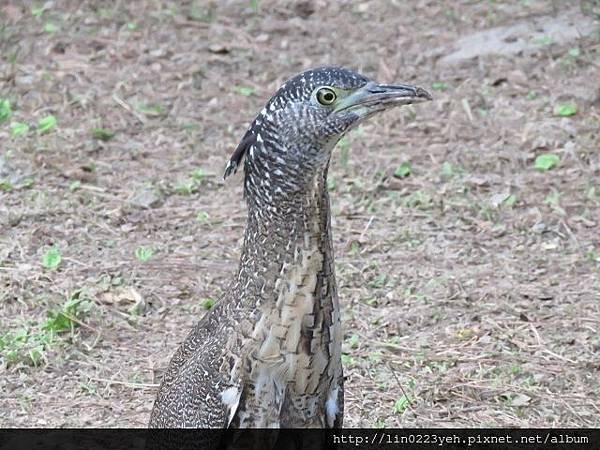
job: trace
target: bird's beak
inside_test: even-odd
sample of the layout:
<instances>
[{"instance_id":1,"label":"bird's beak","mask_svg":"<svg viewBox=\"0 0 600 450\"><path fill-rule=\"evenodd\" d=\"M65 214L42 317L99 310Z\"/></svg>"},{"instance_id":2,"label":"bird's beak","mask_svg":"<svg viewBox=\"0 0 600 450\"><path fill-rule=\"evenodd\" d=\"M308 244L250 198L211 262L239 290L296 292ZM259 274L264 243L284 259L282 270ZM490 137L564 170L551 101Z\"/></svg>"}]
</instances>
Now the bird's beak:
<instances>
[{"instance_id":1,"label":"bird's beak","mask_svg":"<svg viewBox=\"0 0 600 450\"><path fill-rule=\"evenodd\" d=\"M358 89L339 101L334 110L336 112L350 110L361 116L388 109L392 107L422 102L432 100L432 96L423 88L415 86L403 84L392 85L370 82Z\"/></svg>"}]
</instances>

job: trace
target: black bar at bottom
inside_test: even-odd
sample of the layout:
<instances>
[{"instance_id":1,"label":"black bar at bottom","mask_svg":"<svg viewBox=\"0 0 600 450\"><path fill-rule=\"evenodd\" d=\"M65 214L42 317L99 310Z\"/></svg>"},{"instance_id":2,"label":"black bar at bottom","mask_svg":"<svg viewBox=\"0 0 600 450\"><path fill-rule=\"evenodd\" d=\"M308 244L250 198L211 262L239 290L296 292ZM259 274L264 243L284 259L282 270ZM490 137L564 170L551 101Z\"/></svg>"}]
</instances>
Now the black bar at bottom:
<instances>
[{"instance_id":1,"label":"black bar at bottom","mask_svg":"<svg viewBox=\"0 0 600 450\"><path fill-rule=\"evenodd\" d=\"M157 430L135 429L0 429L0 450L41 449L65 450L128 449L136 450L181 449L255 449L259 450L270 449L292 450L347 449L442 449L553 449L600 450L600 429L430 429L362 429L354 428L335 430L267 430L263 429L249 430Z\"/></svg>"}]
</instances>

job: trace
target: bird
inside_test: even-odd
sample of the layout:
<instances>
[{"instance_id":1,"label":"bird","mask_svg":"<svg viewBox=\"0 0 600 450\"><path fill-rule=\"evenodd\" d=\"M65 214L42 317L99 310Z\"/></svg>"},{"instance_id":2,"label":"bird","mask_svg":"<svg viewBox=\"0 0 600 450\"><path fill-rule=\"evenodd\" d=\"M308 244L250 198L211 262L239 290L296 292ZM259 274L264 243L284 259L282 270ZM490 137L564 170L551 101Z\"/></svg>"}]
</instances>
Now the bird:
<instances>
[{"instance_id":1,"label":"bird","mask_svg":"<svg viewBox=\"0 0 600 450\"><path fill-rule=\"evenodd\" d=\"M343 337L334 266L327 174L334 146L349 130L376 114L394 107L431 100L431 95L423 88L407 84L381 84L351 69L331 65L307 70L285 81L251 123L226 166L224 178L232 176L243 163L244 174L243 187L248 213L238 270L223 296L194 327L173 356L161 382L149 422L149 428L341 428L343 424L344 388L341 355Z\"/></svg>"}]
</instances>

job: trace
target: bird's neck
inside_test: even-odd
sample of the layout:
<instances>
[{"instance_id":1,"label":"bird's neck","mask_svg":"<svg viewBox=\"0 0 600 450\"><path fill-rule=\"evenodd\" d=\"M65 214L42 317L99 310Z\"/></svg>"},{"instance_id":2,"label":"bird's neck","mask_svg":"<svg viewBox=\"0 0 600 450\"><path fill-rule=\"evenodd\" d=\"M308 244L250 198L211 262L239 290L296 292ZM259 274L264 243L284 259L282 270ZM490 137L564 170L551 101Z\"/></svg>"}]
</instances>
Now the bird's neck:
<instances>
[{"instance_id":1,"label":"bird's neck","mask_svg":"<svg viewBox=\"0 0 600 450\"><path fill-rule=\"evenodd\" d=\"M249 307L256 308L257 298L262 303L276 302L280 293L295 283L311 291L311 295L320 303L332 300L320 297L334 295L335 287L332 246L330 230L330 211L325 172L317 176L306 191L299 193L268 196L269 202L256 202L248 198L248 219L237 282L238 286L244 286L242 297L248 297Z\"/></svg>"}]
</instances>

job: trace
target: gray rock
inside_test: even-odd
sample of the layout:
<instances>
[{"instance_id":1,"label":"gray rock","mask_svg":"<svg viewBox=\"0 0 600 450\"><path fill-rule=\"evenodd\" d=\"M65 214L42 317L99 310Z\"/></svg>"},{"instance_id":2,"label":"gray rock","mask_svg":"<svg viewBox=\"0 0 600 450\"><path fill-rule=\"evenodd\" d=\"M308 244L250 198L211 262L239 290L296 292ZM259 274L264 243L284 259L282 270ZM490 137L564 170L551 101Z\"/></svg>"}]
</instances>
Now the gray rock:
<instances>
[{"instance_id":1,"label":"gray rock","mask_svg":"<svg viewBox=\"0 0 600 450\"><path fill-rule=\"evenodd\" d=\"M454 51L441 58L440 63L454 63L471 58L495 54L504 55L509 55L529 50L534 50L550 43L555 43L559 44L566 43L590 34L597 29L597 25L591 17L584 16L578 8L562 12L557 16L543 16L522 21L511 25L493 28L468 35L461 38L454 43Z\"/></svg>"},{"instance_id":2,"label":"gray rock","mask_svg":"<svg viewBox=\"0 0 600 450\"><path fill-rule=\"evenodd\" d=\"M162 205L164 201L164 199L161 193L158 189L151 187L144 187L137 190L132 196L129 201L133 205L142 208L147 209L152 208L156 208Z\"/></svg>"}]
</instances>

